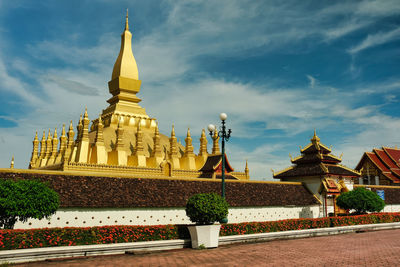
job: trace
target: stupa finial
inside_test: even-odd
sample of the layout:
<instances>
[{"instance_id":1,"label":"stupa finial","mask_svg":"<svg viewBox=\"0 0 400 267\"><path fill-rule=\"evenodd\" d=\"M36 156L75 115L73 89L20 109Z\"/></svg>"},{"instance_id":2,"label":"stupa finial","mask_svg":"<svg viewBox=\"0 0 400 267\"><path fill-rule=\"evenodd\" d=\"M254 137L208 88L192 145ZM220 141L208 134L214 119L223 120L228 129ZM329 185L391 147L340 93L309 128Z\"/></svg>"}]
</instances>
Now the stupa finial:
<instances>
[{"instance_id":1,"label":"stupa finial","mask_svg":"<svg viewBox=\"0 0 400 267\"><path fill-rule=\"evenodd\" d=\"M65 128L65 124L63 124L62 129L62 134L60 135L65 136L66 136Z\"/></svg>"},{"instance_id":2,"label":"stupa finial","mask_svg":"<svg viewBox=\"0 0 400 267\"><path fill-rule=\"evenodd\" d=\"M172 124L172 126L171 137L175 137L175 133L174 124Z\"/></svg>"},{"instance_id":3,"label":"stupa finial","mask_svg":"<svg viewBox=\"0 0 400 267\"><path fill-rule=\"evenodd\" d=\"M316 143L317 143L321 140L320 139L317 135L316 132L316 130L314 127L314 134L311 140L311 142Z\"/></svg>"},{"instance_id":4,"label":"stupa finial","mask_svg":"<svg viewBox=\"0 0 400 267\"><path fill-rule=\"evenodd\" d=\"M119 54L114 66L112 74L112 80L116 78L121 77L137 80L139 80L138 70L136 62L132 52L132 48L131 44L132 36L131 32L129 31L128 18L128 12L126 18L125 27L124 31L121 36L121 46Z\"/></svg>"},{"instance_id":5,"label":"stupa finial","mask_svg":"<svg viewBox=\"0 0 400 267\"><path fill-rule=\"evenodd\" d=\"M129 31L128 15L128 9L127 7L126 14L126 20L125 27L125 31Z\"/></svg>"},{"instance_id":6,"label":"stupa finial","mask_svg":"<svg viewBox=\"0 0 400 267\"><path fill-rule=\"evenodd\" d=\"M12 157L10 167L12 170L14 167L14 155L12 155Z\"/></svg>"}]
</instances>

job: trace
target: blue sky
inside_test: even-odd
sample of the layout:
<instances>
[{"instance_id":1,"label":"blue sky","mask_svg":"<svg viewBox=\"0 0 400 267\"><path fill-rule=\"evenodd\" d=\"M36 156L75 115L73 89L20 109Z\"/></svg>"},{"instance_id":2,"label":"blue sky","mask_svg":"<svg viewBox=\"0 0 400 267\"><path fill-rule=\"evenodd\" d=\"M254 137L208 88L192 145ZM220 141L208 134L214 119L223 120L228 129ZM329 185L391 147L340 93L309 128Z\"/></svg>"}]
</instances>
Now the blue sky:
<instances>
[{"instance_id":1,"label":"blue sky","mask_svg":"<svg viewBox=\"0 0 400 267\"><path fill-rule=\"evenodd\" d=\"M35 132L57 128L72 120L75 124L87 104L90 119L96 118L106 104L109 95L107 86L120 45L120 38L124 25L125 9L129 8L130 29L133 35L133 52L137 62L142 86L139 95L148 114L158 119L161 132L168 135L172 124L183 141L187 127L191 127L192 137L198 138L202 129L210 123L218 123L218 114L225 111L228 115L228 127L232 128L233 134L227 145L230 161L236 170L244 170L244 162L248 158L251 178L270 180L272 176L270 169L279 170L290 165L288 154L298 155L300 146L308 144L315 127L322 143L333 146L333 154L343 154L343 163L353 169L363 153L375 147L399 145L400 119L400 4L398 0L376 1L246 1L242 0L212 1L49 1L0 1L0 167L8 167L13 153L16 168L27 168Z\"/></svg>"}]
</instances>

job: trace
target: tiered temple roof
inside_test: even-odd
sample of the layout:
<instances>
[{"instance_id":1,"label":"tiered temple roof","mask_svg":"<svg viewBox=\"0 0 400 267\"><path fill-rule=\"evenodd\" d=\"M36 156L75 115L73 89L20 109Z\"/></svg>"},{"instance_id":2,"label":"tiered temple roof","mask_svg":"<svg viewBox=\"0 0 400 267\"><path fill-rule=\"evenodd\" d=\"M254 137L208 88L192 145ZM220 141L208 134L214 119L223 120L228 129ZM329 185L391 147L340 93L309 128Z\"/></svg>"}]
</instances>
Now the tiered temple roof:
<instances>
[{"instance_id":1,"label":"tiered temple roof","mask_svg":"<svg viewBox=\"0 0 400 267\"><path fill-rule=\"evenodd\" d=\"M315 130L310 144L300 150L301 155L295 158L290 158L293 165L281 171L272 173L274 178L283 180L288 177L297 177L322 176L356 177L360 176L358 172L340 164L341 162L341 158L331 154L331 149L320 142L320 138L317 136Z\"/></svg>"},{"instance_id":2,"label":"tiered temple roof","mask_svg":"<svg viewBox=\"0 0 400 267\"><path fill-rule=\"evenodd\" d=\"M365 152L356 167L356 170L362 171L365 162L368 160L374 165L374 167L380 171L382 175L391 181L396 184L400 184L400 149L394 148L382 147L382 149L375 149L371 152Z\"/></svg>"},{"instance_id":3,"label":"tiered temple roof","mask_svg":"<svg viewBox=\"0 0 400 267\"><path fill-rule=\"evenodd\" d=\"M111 79L108 85L112 97L106 101L110 104L97 118L91 121L89 118L87 108L80 118L76 127L77 131L75 136L74 128L71 120L67 133L64 124L59 140L55 129L53 133L49 130L47 137L45 131L40 142L36 133L33 143L33 149L29 168L52 170L120 173L129 174L139 177L170 177L195 178L200 177L203 173L202 169L209 157L207 149L207 140L204 128L201 134L199 154L195 154L190 131L188 128L184 146L176 137L173 125L170 137L160 133L156 119L149 117L144 108L139 105L140 99L136 95L140 90L141 83L137 66L131 47L132 34L129 30L128 17L127 13L124 31L121 36L121 46L119 54L113 68ZM234 179L249 179L247 164L245 172L236 172L231 175ZM211 156L221 155L217 141L214 141Z\"/></svg>"}]
</instances>

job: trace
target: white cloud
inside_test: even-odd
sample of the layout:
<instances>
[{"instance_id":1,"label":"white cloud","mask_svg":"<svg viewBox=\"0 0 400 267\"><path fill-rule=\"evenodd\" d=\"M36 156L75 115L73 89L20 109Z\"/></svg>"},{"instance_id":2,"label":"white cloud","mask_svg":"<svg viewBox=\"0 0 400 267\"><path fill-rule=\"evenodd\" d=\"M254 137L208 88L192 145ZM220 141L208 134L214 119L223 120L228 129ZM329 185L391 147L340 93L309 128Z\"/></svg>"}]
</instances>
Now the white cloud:
<instances>
[{"instance_id":1,"label":"white cloud","mask_svg":"<svg viewBox=\"0 0 400 267\"><path fill-rule=\"evenodd\" d=\"M349 49L348 51L350 54L354 54L358 53L363 50L383 44L387 43L400 38L400 28L387 32L380 32L375 34L371 34L366 37L362 42L355 46Z\"/></svg>"},{"instance_id":2,"label":"white cloud","mask_svg":"<svg viewBox=\"0 0 400 267\"><path fill-rule=\"evenodd\" d=\"M352 130L354 138L344 140L338 137L336 151L342 151L350 167L361 156L363 149L370 150L370 146L384 140L389 145L396 141L394 133L399 132L398 120L379 114L379 107L373 106L354 107L361 101L359 92L370 88L357 89L352 93L344 93L340 90L319 84L315 77L307 75L310 87L304 88L278 88L270 84L257 85L235 81L228 81L207 75L195 64L198 56L219 56L248 57L251 50L262 47L263 52L286 46L289 51L293 43L311 38L331 41L363 28L372 23L395 12L385 3L382 8L375 4L341 2L322 10L308 10L305 6L279 1L272 3L249 1L223 1L216 3L200 1L182 2L169 1L172 8L165 22L154 28L139 39L133 38L133 51L138 63L139 73L143 83L139 97L143 99L142 105L149 114L157 118L162 132L168 134L173 122L180 137L185 135L187 127L191 128L193 138L198 138L201 131L209 122L218 122L218 114L223 111L229 114L228 124L236 138L251 139L263 136L265 130L279 130L287 142L277 138L275 144L260 144L256 149L248 149L233 143L229 145L230 159L237 170L243 170L245 159L248 158L252 179L271 177L270 169L280 170L290 165L289 157L280 155L282 151L297 153L297 144L288 146L288 142L295 142L296 135L314 129ZM11 129L0 129L1 151L16 151L16 167L25 168L30 156L32 141L35 131L58 127L72 119L75 124L87 104L90 118L96 118L103 108L107 107L106 100L109 96L107 82L110 78L113 64L119 52L119 33L104 33L92 46L82 47L76 44L76 33L59 40L44 40L28 47L29 53L42 62L58 62L57 66L45 67L33 75L40 87L41 95L29 90L22 80L10 75L5 63L0 62L0 76L5 84L33 106L32 112L17 120L19 127ZM13 63L13 68L23 73L28 73L23 61ZM6 153L0 153L1 166L8 166L11 156ZM396 80L387 86L387 91L396 90ZM337 24L337 16L346 16L342 23ZM373 44L374 38L369 43L357 49L365 49ZM380 130L380 120L390 121ZM184 78L190 73L194 78L189 81ZM81 89L92 92L91 96L82 92ZM374 15L373 9L379 9L378 14ZM301 145L309 141L302 140ZM256 128L253 124L262 125Z\"/></svg>"},{"instance_id":3,"label":"white cloud","mask_svg":"<svg viewBox=\"0 0 400 267\"><path fill-rule=\"evenodd\" d=\"M310 75L306 75L307 79L308 77L309 83L310 88L314 88L315 86L317 81L315 77L314 79L314 77Z\"/></svg>"},{"instance_id":4,"label":"white cloud","mask_svg":"<svg viewBox=\"0 0 400 267\"><path fill-rule=\"evenodd\" d=\"M19 98L23 99L25 105L39 105L43 103L41 99L32 93L28 88L29 86L23 82L19 79L9 74L9 72L6 67L6 65L2 59L0 54L0 91L6 92L10 94L14 94L14 95L19 97Z\"/></svg>"}]
</instances>

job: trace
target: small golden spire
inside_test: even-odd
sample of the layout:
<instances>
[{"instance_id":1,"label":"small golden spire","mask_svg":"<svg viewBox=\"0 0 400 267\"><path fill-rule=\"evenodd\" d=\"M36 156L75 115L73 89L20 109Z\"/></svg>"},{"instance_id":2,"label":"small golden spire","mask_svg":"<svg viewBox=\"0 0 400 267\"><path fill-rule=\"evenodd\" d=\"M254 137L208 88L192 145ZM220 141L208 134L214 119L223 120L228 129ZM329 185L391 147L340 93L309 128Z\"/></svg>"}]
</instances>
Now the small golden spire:
<instances>
[{"instance_id":1,"label":"small golden spire","mask_svg":"<svg viewBox=\"0 0 400 267\"><path fill-rule=\"evenodd\" d=\"M115 146L116 150L123 150L124 148L123 138L124 130L121 125L121 121L123 123L122 117L118 123L117 129L116 132L116 142Z\"/></svg>"},{"instance_id":2,"label":"small golden spire","mask_svg":"<svg viewBox=\"0 0 400 267\"><path fill-rule=\"evenodd\" d=\"M126 20L125 27L125 31L129 31L128 15L128 9L127 7L126 14Z\"/></svg>"},{"instance_id":3,"label":"small golden spire","mask_svg":"<svg viewBox=\"0 0 400 267\"><path fill-rule=\"evenodd\" d=\"M53 135L53 139L57 139L58 135L57 137L57 129L56 127Z\"/></svg>"},{"instance_id":4,"label":"small golden spire","mask_svg":"<svg viewBox=\"0 0 400 267\"><path fill-rule=\"evenodd\" d=\"M175 137L174 123L172 126L171 137Z\"/></svg>"},{"instance_id":5,"label":"small golden spire","mask_svg":"<svg viewBox=\"0 0 400 267\"><path fill-rule=\"evenodd\" d=\"M35 136L34 141L38 141L38 137L37 130Z\"/></svg>"},{"instance_id":6,"label":"small golden spire","mask_svg":"<svg viewBox=\"0 0 400 267\"><path fill-rule=\"evenodd\" d=\"M188 127L187 133L187 137L185 139L185 155L193 155L194 147L193 149L191 134L190 135L190 130Z\"/></svg>"},{"instance_id":7,"label":"small golden spire","mask_svg":"<svg viewBox=\"0 0 400 267\"><path fill-rule=\"evenodd\" d=\"M69 131L73 131L73 126L72 119L70 122Z\"/></svg>"},{"instance_id":8,"label":"small golden spire","mask_svg":"<svg viewBox=\"0 0 400 267\"><path fill-rule=\"evenodd\" d=\"M174 125L172 125L171 137L169 138L170 144L170 149L169 154L170 158L177 157L178 157L177 139L175 135Z\"/></svg>"},{"instance_id":9,"label":"small golden spire","mask_svg":"<svg viewBox=\"0 0 400 267\"><path fill-rule=\"evenodd\" d=\"M162 155L162 152L160 142L160 137L159 133L158 124L156 124L155 131L153 139L153 144L154 144L151 156L154 157L158 156L159 157L163 156Z\"/></svg>"},{"instance_id":10,"label":"small golden spire","mask_svg":"<svg viewBox=\"0 0 400 267\"><path fill-rule=\"evenodd\" d=\"M61 136L66 136L65 128L65 124L63 124Z\"/></svg>"},{"instance_id":11,"label":"small golden spire","mask_svg":"<svg viewBox=\"0 0 400 267\"><path fill-rule=\"evenodd\" d=\"M207 148L207 140L205 132L205 129L202 129L202 131L200 141L200 148L199 155L208 155Z\"/></svg>"},{"instance_id":12,"label":"small golden spire","mask_svg":"<svg viewBox=\"0 0 400 267\"><path fill-rule=\"evenodd\" d=\"M97 130L95 139L95 143L98 145L104 145L103 131L103 127L101 115L99 115L97 126Z\"/></svg>"},{"instance_id":13,"label":"small golden spire","mask_svg":"<svg viewBox=\"0 0 400 267\"><path fill-rule=\"evenodd\" d=\"M245 169L245 173L248 173L249 171L248 164L248 160L246 159Z\"/></svg>"},{"instance_id":14,"label":"small golden spire","mask_svg":"<svg viewBox=\"0 0 400 267\"><path fill-rule=\"evenodd\" d=\"M14 167L14 155L12 155L12 157L10 167L12 170Z\"/></svg>"},{"instance_id":15,"label":"small golden spire","mask_svg":"<svg viewBox=\"0 0 400 267\"><path fill-rule=\"evenodd\" d=\"M316 129L314 127L314 134L311 140L312 143L317 143L321 140L320 139L317 135L316 133Z\"/></svg>"},{"instance_id":16,"label":"small golden spire","mask_svg":"<svg viewBox=\"0 0 400 267\"><path fill-rule=\"evenodd\" d=\"M85 107L84 118L88 118L87 107L86 105Z\"/></svg>"},{"instance_id":17,"label":"small golden spire","mask_svg":"<svg viewBox=\"0 0 400 267\"><path fill-rule=\"evenodd\" d=\"M51 129L49 128L47 139L48 140L50 140L51 142L52 138L51 133Z\"/></svg>"},{"instance_id":18,"label":"small golden spire","mask_svg":"<svg viewBox=\"0 0 400 267\"><path fill-rule=\"evenodd\" d=\"M142 133L141 126L141 121L139 121L138 124L136 135L136 141L135 154L138 155L144 155L143 135Z\"/></svg>"},{"instance_id":19,"label":"small golden spire","mask_svg":"<svg viewBox=\"0 0 400 267\"><path fill-rule=\"evenodd\" d=\"M215 129L214 134L212 138L213 142L212 153L213 155L220 154L221 154L219 146L219 140L218 131L216 130Z\"/></svg>"},{"instance_id":20,"label":"small golden spire","mask_svg":"<svg viewBox=\"0 0 400 267\"><path fill-rule=\"evenodd\" d=\"M98 120L98 124L101 125L102 125L102 118L100 113Z\"/></svg>"}]
</instances>

